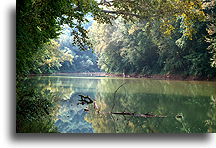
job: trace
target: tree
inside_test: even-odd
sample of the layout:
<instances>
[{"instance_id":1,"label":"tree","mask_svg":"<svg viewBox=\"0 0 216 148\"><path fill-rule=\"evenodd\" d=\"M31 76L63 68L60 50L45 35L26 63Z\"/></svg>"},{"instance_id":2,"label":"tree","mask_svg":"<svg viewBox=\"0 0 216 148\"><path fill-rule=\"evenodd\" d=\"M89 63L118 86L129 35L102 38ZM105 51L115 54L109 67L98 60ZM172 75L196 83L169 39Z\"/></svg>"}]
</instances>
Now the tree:
<instances>
[{"instance_id":1,"label":"tree","mask_svg":"<svg viewBox=\"0 0 216 148\"><path fill-rule=\"evenodd\" d=\"M45 44L44 45L41 50L40 50L34 55L36 59L35 60L38 64L38 69L36 69L33 71L31 72L40 73L49 73L56 72L51 70L52 69L59 69L62 65L62 63L66 61L70 63L72 63L74 57L72 55L71 51L67 49L60 49L60 45L55 41L53 40Z\"/></svg>"},{"instance_id":2,"label":"tree","mask_svg":"<svg viewBox=\"0 0 216 148\"><path fill-rule=\"evenodd\" d=\"M215 2L214 0L209 0L211 1L206 1L204 4L205 11L208 19L207 20L207 29L208 35L206 37L206 42L208 42L210 44L207 49L208 49L211 54L212 54L211 61L211 65L212 67L216 67L216 43L215 34L216 36L215 27L215 22L216 24L215 15L216 11Z\"/></svg>"}]
</instances>

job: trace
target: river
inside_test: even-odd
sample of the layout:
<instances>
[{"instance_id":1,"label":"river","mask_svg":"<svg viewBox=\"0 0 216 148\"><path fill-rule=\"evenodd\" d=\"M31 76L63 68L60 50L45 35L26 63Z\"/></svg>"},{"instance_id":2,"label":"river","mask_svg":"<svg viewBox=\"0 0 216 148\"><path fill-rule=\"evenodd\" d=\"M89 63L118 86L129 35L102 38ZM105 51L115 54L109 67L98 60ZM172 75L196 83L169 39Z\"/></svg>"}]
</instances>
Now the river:
<instances>
[{"instance_id":1,"label":"river","mask_svg":"<svg viewBox=\"0 0 216 148\"><path fill-rule=\"evenodd\" d=\"M36 132L83 133L203 133L216 132L216 83L204 81L180 81L158 80L139 78L100 77L94 77L79 75L53 75L49 76L32 76L24 82L22 93L29 95L23 95L22 99L17 100L17 132ZM96 102L98 108L96 112L93 104L79 104L80 95L87 96ZM116 112L120 113L124 112L136 114L155 115L152 117L146 117L112 114L109 112Z\"/></svg>"}]
</instances>

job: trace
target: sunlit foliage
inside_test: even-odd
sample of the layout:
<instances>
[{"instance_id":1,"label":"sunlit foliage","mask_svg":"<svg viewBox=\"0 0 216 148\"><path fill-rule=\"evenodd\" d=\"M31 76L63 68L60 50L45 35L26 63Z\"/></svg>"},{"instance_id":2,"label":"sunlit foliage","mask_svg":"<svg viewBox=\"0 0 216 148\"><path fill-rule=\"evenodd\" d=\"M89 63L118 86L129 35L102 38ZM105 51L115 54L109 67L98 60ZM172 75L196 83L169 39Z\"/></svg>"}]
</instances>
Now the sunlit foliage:
<instances>
[{"instance_id":1,"label":"sunlit foliage","mask_svg":"<svg viewBox=\"0 0 216 148\"><path fill-rule=\"evenodd\" d=\"M41 73L49 73L53 72L50 70L54 68L58 69L62 66L61 63L67 61L71 63L72 63L74 57L72 55L70 50L66 49L60 49L60 45L55 41L53 40L43 45L42 49L41 49L34 55L35 57L35 62L38 62L38 69L32 71L32 72Z\"/></svg>"},{"instance_id":2,"label":"sunlit foliage","mask_svg":"<svg viewBox=\"0 0 216 148\"><path fill-rule=\"evenodd\" d=\"M160 28L160 24L158 21L154 21L154 25L150 29L147 24L137 23L136 24L130 23L124 23L122 19L118 19L112 23L113 25L109 25L94 23L90 29L89 36L91 36L94 47L98 54L99 58L98 63L101 69L107 72L127 73L148 74L154 74L158 73L165 74L175 74L195 76L202 78L202 77L213 78L214 77L215 69L210 67L210 59L213 53L209 53L207 49L209 45L205 40L207 33L205 29L207 24L203 23L198 23L193 27L197 30L197 34L193 37L196 39L192 40L188 37L184 36L181 32L181 19L178 23L174 24L176 29L170 37L165 36L162 32L158 31Z\"/></svg>"},{"instance_id":3,"label":"sunlit foliage","mask_svg":"<svg viewBox=\"0 0 216 148\"><path fill-rule=\"evenodd\" d=\"M124 19L129 20L135 21L138 19L139 21L146 22L151 22L156 20L160 22L161 31L168 35L172 33L175 28L172 24L179 18L183 18L184 30L183 34L188 37L192 39L192 34L197 31L193 29L193 25L197 20L202 21L206 20L205 19L205 14L203 10L203 4L201 0L165 0L167 1L161 0L138 0L134 1L122 0L116 0L112 1L106 0L101 2L101 5L105 5L108 10L109 8L113 11L104 11L105 13L123 17Z\"/></svg>"},{"instance_id":4,"label":"sunlit foliage","mask_svg":"<svg viewBox=\"0 0 216 148\"><path fill-rule=\"evenodd\" d=\"M207 22L208 28L206 28L208 33L208 36L206 36L206 40L209 44L210 43L209 47L207 48L212 55L211 61L211 65L212 67L216 67L216 36L215 38L216 34L215 26L216 22L216 18L215 20L216 15L215 15L216 13L215 0L211 0L211 1L206 2L205 1L204 6L207 16Z\"/></svg>"}]
</instances>

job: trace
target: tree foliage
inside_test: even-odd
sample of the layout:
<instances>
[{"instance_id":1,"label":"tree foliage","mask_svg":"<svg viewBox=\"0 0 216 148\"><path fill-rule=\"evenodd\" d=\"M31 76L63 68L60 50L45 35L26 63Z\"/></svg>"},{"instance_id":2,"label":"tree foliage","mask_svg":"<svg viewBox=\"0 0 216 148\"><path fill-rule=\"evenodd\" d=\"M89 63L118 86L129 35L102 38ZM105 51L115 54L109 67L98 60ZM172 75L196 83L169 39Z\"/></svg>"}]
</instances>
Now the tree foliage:
<instances>
[{"instance_id":1,"label":"tree foliage","mask_svg":"<svg viewBox=\"0 0 216 148\"><path fill-rule=\"evenodd\" d=\"M176 29L171 36L167 36L162 32L158 31L160 28L160 22L154 21L153 27L149 28L148 23L135 23L137 24L129 23L125 23L120 19L116 19L111 25L101 24L95 23L90 30L90 35L92 38L94 45L99 57L99 61L98 63L101 69L105 70L106 72L129 73L148 74L157 73L191 75L199 77L205 77L212 78L215 73L215 69L211 67L210 60L212 54L207 49L209 45L205 40L206 35L208 35L206 29L207 27L205 22L198 22L194 24L194 29L198 32L194 35L194 39L192 41L189 36L185 36L182 32L182 19L180 19L175 23L173 25Z\"/></svg>"},{"instance_id":2,"label":"tree foliage","mask_svg":"<svg viewBox=\"0 0 216 148\"><path fill-rule=\"evenodd\" d=\"M206 37L206 42L208 42L210 44L207 49L209 50L209 51L212 55L211 61L211 65L212 67L216 67L216 42L215 35L216 37L215 26L216 21L215 19L216 9L215 5L215 1L213 0L209 1L208 1L204 3L204 6L207 17L207 29L208 35Z\"/></svg>"},{"instance_id":3,"label":"tree foliage","mask_svg":"<svg viewBox=\"0 0 216 148\"><path fill-rule=\"evenodd\" d=\"M205 19L205 15L203 9L203 4L201 0L165 0L167 1L161 0L138 0L134 1L130 0L119 0L109 1L104 0L104 1L100 3L113 11L106 11L104 10L103 12L123 17L124 19L129 20L135 21L138 19L143 22L150 22L156 20L160 22L160 24L161 30L166 34L170 36L171 32L176 28L171 24L176 21L177 18L183 18L184 28L185 26L184 34L185 36L189 36L191 38L193 33L196 31L193 27L193 23L197 21L197 20L202 21L206 20Z\"/></svg>"}]
</instances>

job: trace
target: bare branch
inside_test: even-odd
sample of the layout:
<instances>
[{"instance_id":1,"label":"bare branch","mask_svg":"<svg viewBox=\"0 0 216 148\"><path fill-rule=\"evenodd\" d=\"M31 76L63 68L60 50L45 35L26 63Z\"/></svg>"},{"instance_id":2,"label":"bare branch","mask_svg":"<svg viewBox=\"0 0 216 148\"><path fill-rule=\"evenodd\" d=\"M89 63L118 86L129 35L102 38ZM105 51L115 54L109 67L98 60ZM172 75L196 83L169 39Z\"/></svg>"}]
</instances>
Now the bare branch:
<instances>
[{"instance_id":1,"label":"bare branch","mask_svg":"<svg viewBox=\"0 0 216 148\"><path fill-rule=\"evenodd\" d=\"M114 93L114 102L115 100L116 94L119 89L124 85L126 84L126 82L124 83L117 88ZM115 101L112 107L111 112L113 111L115 105Z\"/></svg>"}]
</instances>

